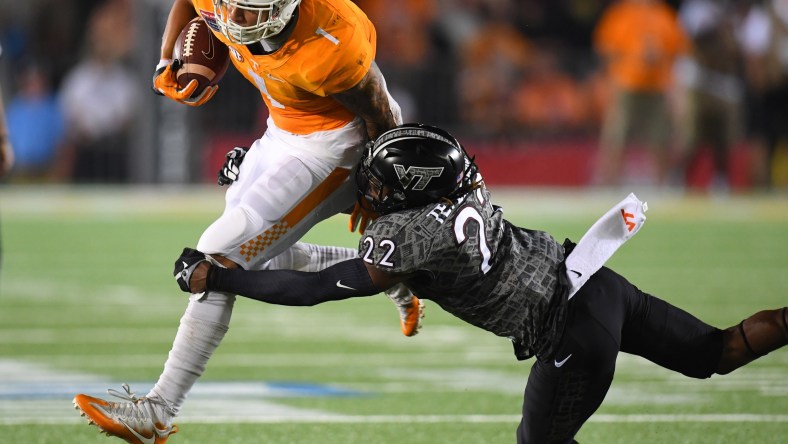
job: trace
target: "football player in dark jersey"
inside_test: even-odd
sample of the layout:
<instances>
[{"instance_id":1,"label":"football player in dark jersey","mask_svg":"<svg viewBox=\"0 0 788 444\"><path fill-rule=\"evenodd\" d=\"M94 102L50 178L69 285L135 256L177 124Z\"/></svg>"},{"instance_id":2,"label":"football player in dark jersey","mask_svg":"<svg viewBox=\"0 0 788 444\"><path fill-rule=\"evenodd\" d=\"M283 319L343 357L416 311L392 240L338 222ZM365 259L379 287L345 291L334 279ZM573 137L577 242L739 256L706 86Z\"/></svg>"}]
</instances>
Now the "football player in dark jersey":
<instances>
[{"instance_id":1,"label":"football player in dark jersey","mask_svg":"<svg viewBox=\"0 0 788 444\"><path fill-rule=\"evenodd\" d=\"M522 419L517 431L517 443L571 443L582 425L602 403L612 381L618 351L639 355L659 365L694 378L709 378L713 373L726 374L788 343L788 314L786 308L761 311L725 330L710 326L682 310L644 292L613 271L602 266L571 298L565 262L575 246L570 240L560 244L548 233L516 227L503 218L500 208L493 205L474 161L450 134L437 128L409 123L386 132L369 147L357 174L359 194L381 216L368 226L359 244L359 258L345 261L315 273L292 271L252 271L219 268L210 264L201 252L187 248L176 263L175 277L183 290L192 293L208 290L225 291L273 304L310 305L353 297L375 295L401 281L422 298L429 299L464 321L512 340L516 357L521 360L536 356L525 390Z\"/></svg>"}]
</instances>

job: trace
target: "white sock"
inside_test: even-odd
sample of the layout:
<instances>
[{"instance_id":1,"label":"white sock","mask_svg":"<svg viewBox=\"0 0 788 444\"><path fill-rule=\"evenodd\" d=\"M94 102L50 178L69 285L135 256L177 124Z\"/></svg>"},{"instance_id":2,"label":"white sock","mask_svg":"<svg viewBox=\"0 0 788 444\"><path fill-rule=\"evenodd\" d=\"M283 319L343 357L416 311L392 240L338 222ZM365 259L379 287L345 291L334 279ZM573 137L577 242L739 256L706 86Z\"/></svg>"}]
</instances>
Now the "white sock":
<instances>
[{"instance_id":1,"label":"white sock","mask_svg":"<svg viewBox=\"0 0 788 444\"><path fill-rule=\"evenodd\" d=\"M157 396L167 401L174 414L178 413L188 393L205 370L208 361L221 342L228 329L235 297L229 294L216 292L208 292L202 297L191 300L182 318L162 374L147 396ZM323 246L299 242L281 254L267 262L262 269L286 269L315 272L342 261L357 257L357 252L353 249L341 247Z\"/></svg>"},{"instance_id":2,"label":"white sock","mask_svg":"<svg viewBox=\"0 0 788 444\"><path fill-rule=\"evenodd\" d=\"M413 294L404 284L400 283L385 291L386 296L398 307L407 307L411 305L413 297Z\"/></svg>"},{"instance_id":3,"label":"white sock","mask_svg":"<svg viewBox=\"0 0 788 444\"><path fill-rule=\"evenodd\" d=\"M202 300L190 302L180 322L179 328L159 379L148 395L163 398L173 410L172 414L177 415L189 391L205 370L208 361L221 342L228 329L235 297L226 293L208 292Z\"/></svg>"}]
</instances>

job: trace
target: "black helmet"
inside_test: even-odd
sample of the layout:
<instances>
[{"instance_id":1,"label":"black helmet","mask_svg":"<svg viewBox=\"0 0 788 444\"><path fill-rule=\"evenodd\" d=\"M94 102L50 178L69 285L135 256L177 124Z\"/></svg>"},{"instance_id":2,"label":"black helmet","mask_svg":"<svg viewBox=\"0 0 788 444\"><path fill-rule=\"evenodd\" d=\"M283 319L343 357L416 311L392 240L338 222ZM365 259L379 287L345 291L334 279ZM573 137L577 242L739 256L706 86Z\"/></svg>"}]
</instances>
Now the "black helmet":
<instances>
[{"instance_id":1,"label":"black helmet","mask_svg":"<svg viewBox=\"0 0 788 444\"><path fill-rule=\"evenodd\" d=\"M468 191L473 182L477 167L457 140L447 132L435 127L419 124L404 124L382 134L373 144L369 144L363 157L356 177L361 203L365 199L370 202L373 210L382 215L408 208L419 207L445 199L452 200ZM388 186L389 190L382 196L383 186Z\"/></svg>"}]
</instances>

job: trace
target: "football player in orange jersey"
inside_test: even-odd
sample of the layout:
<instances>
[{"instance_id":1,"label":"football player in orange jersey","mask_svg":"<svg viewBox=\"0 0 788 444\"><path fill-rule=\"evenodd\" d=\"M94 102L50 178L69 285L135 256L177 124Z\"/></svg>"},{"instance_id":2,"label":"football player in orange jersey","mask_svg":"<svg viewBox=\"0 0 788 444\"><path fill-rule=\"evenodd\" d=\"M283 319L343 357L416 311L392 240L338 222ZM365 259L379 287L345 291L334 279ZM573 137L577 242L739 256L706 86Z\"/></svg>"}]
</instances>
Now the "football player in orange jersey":
<instances>
[{"instance_id":1,"label":"football player in orange jersey","mask_svg":"<svg viewBox=\"0 0 788 444\"><path fill-rule=\"evenodd\" d=\"M203 232L196 248L211 255L217 265L231 268L315 271L355 256L355 249L316 246L296 241L316 223L354 206L355 186L351 179L366 142L402 122L399 107L389 94L383 76L375 63L376 33L371 21L349 0L174 0L162 40L161 59L153 78L154 92L179 102L197 107L211 99L219 87L208 87L194 98L195 83L180 89L175 81L172 61L173 47L182 28L199 15L228 48L233 65L258 89L269 111L266 133L252 144L238 170L232 173L223 214ZM199 378L228 329L235 296L217 291L191 295L160 379L146 396L137 398L125 384L126 393L109 392L125 400L114 402L79 394L74 399L75 406L104 432L133 443L164 443L177 429L173 422L194 382ZM399 304L403 333L410 336L417 331L421 312L420 302L403 286L390 295Z\"/></svg>"}]
</instances>

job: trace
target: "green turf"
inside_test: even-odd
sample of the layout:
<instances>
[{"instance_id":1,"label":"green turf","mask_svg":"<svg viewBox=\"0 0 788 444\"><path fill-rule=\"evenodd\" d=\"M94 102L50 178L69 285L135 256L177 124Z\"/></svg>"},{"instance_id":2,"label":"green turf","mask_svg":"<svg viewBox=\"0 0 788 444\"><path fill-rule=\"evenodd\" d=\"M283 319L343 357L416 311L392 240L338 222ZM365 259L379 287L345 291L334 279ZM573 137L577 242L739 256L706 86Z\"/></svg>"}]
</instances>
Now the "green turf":
<instances>
[{"instance_id":1,"label":"green turf","mask_svg":"<svg viewBox=\"0 0 788 444\"><path fill-rule=\"evenodd\" d=\"M330 303L312 308L274 307L243 299L237 300L231 329L201 381L281 381L316 384L355 391L359 396L271 398L265 401L281 406L341 415L342 420L246 423L186 421L172 443L492 443L513 442L529 362L517 363L507 341L463 324L428 302L424 331L415 338L401 337L394 308L384 297ZM170 276L173 262L183 246L193 246L203 229L221 212L222 190L81 190L35 188L0 190L0 226L2 230L3 263L0 294L0 373L0 387L28 377L4 368L15 362L53 374L92 375L103 380L154 382L160 372L186 301ZM716 325L727 326L762 308L774 308L788 304L788 199L778 196L738 197L722 201L642 195L652 205L645 228L611 260L610 265L643 289L671 302ZM726 377L697 382L658 368L638 358L622 356L608 400L577 437L581 443L776 443L788 440L788 354L784 349ZM622 196L552 193L549 199L533 189L518 193L499 193L509 219L526 227L550 230L557 238L579 238L587 227ZM108 442L79 420L66 397L55 399L55 419L43 416L37 424L21 420L14 399L0 396L0 442L49 443ZM314 228L306 237L311 242L355 246L358 236L346 232L344 217L335 217Z\"/></svg>"}]
</instances>

